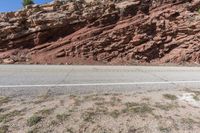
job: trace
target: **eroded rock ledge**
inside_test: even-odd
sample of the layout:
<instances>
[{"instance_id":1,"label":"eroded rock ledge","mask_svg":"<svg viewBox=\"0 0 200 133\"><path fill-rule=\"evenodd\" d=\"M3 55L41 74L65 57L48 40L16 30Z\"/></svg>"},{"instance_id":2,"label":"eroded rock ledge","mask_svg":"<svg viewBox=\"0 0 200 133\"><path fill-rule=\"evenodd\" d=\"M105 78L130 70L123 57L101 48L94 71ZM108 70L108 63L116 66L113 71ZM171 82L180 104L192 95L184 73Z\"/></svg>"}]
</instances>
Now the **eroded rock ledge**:
<instances>
[{"instance_id":1,"label":"eroded rock ledge","mask_svg":"<svg viewBox=\"0 0 200 133\"><path fill-rule=\"evenodd\" d=\"M8 64L10 63L55 64L150 64L174 63L177 64L183 63L200 64L200 16L197 11L200 7L200 1L172 0L164 0L160 1L148 0L125 0L123 1L104 1L100 2L94 1L61 2L59 1L43 5L31 5L20 11L0 14L0 62Z\"/></svg>"}]
</instances>

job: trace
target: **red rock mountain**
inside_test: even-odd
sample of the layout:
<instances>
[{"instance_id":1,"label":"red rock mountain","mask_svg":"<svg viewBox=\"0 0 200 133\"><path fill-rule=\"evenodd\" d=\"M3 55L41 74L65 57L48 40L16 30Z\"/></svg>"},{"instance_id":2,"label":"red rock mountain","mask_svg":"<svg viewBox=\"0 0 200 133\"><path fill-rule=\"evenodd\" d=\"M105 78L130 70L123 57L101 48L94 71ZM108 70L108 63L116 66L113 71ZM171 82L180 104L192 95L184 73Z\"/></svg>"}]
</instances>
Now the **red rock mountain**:
<instances>
[{"instance_id":1,"label":"red rock mountain","mask_svg":"<svg viewBox=\"0 0 200 133\"><path fill-rule=\"evenodd\" d=\"M89 2L82 1L70 2L56 2L44 5L30 5L20 11L0 14L0 63L9 64L13 63L36 64L161 64L172 63L179 64L183 63L200 64L200 15L198 11L200 8L200 1L186 0L138 0L94 1Z\"/></svg>"}]
</instances>

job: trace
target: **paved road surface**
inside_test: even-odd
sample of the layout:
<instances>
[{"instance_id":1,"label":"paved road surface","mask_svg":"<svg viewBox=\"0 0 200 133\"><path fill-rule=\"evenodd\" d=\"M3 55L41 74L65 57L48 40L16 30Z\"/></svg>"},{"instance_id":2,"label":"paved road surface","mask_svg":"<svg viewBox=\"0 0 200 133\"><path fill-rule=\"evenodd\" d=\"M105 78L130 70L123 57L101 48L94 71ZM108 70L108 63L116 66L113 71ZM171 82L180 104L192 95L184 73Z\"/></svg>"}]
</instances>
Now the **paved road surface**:
<instances>
[{"instance_id":1,"label":"paved road surface","mask_svg":"<svg viewBox=\"0 0 200 133\"><path fill-rule=\"evenodd\" d=\"M196 88L200 87L200 67L159 67L149 66L151 67L143 66L58 66L54 65L50 66L40 65L0 65L0 95L17 96L24 96L41 95L45 93L61 94L65 93L68 94L79 93L98 92L102 92L104 93L112 91L123 91L121 92L130 91L138 91L160 89L169 89Z\"/></svg>"}]
</instances>

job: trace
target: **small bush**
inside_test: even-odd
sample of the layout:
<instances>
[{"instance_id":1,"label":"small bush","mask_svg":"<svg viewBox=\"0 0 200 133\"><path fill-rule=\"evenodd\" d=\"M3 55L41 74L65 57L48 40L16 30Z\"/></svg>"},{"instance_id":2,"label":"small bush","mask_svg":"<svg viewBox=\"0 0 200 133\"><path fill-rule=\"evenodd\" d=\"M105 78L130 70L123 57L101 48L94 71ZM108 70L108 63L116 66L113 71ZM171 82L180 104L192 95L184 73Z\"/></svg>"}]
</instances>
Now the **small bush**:
<instances>
[{"instance_id":1,"label":"small bush","mask_svg":"<svg viewBox=\"0 0 200 133\"><path fill-rule=\"evenodd\" d=\"M37 116L35 115L31 117L27 120L27 125L30 126L36 125L37 123L41 121L42 117L41 116Z\"/></svg>"},{"instance_id":2,"label":"small bush","mask_svg":"<svg viewBox=\"0 0 200 133\"><path fill-rule=\"evenodd\" d=\"M171 100L176 100L177 98L177 96L170 94L165 94L162 96L166 99Z\"/></svg>"},{"instance_id":3,"label":"small bush","mask_svg":"<svg viewBox=\"0 0 200 133\"><path fill-rule=\"evenodd\" d=\"M24 7L28 5L34 4L33 0L23 0L22 4L23 4Z\"/></svg>"},{"instance_id":4,"label":"small bush","mask_svg":"<svg viewBox=\"0 0 200 133\"><path fill-rule=\"evenodd\" d=\"M88 112L84 112L82 115L83 120L86 122L92 122L93 123L96 115L98 115L93 111L86 111Z\"/></svg>"},{"instance_id":5,"label":"small bush","mask_svg":"<svg viewBox=\"0 0 200 133\"><path fill-rule=\"evenodd\" d=\"M148 113L152 114L154 109L148 105L144 103L139 104L137 103L127 103L126 106L127 107L122 110L123 113L136 113L143 114Z\"/></svg>"}]
</instances>

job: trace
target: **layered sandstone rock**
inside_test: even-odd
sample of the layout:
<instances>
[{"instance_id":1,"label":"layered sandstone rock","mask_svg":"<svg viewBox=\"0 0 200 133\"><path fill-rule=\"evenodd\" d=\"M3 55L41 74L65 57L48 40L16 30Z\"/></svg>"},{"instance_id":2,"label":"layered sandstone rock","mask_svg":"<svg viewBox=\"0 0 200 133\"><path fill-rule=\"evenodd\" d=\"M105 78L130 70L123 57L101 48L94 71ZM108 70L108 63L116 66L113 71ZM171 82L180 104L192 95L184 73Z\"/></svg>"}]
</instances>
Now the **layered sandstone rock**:
<instances>
[{"instance_id":1,"label":"layered sandstone rock","mask_svg":"<svg viewBox=\"0 0 200 133\"><path fill-rule=\"evenodd\" d=\"M132 0L110 1L84 1L68 2L58 1L44 5L31 5L20 11L0 14L0 63L9 63L60 64L140 64L187 63L200 63L200 16L197 11L200 7L199 1L173 0L153 1L155 0Z\"/></svg>"}]
</instances>

